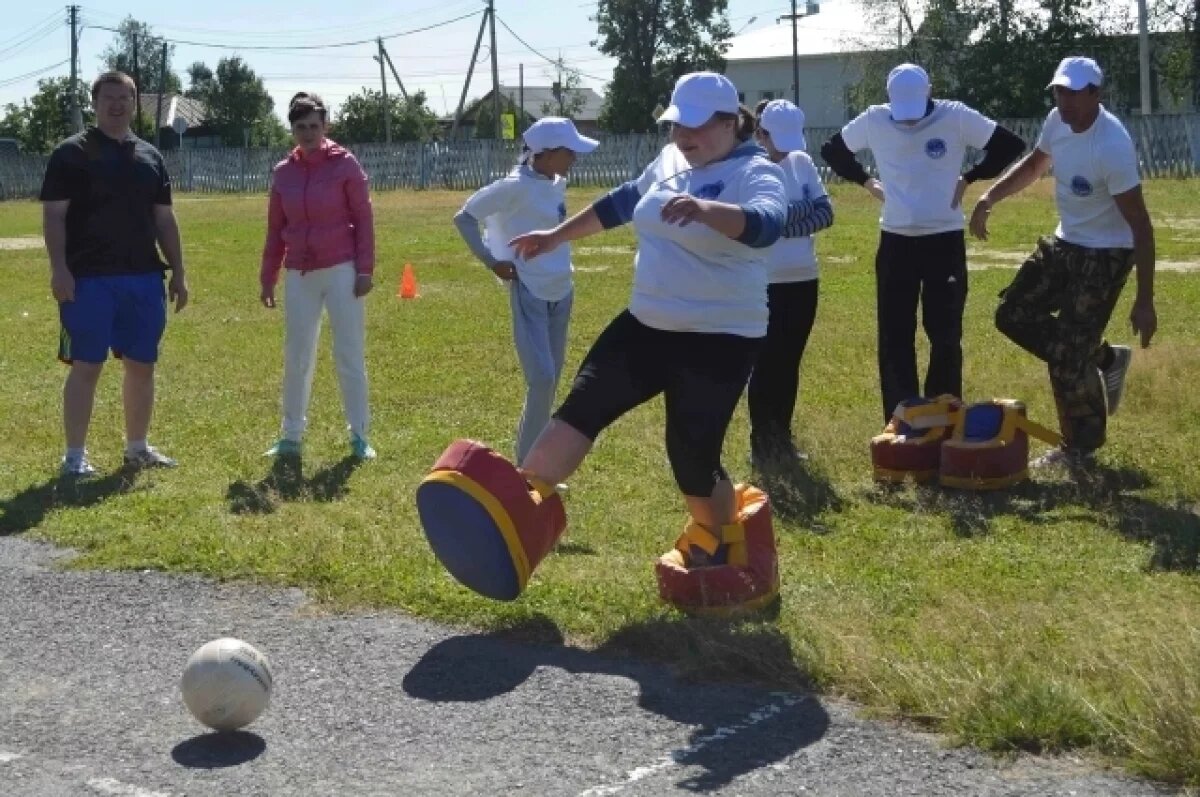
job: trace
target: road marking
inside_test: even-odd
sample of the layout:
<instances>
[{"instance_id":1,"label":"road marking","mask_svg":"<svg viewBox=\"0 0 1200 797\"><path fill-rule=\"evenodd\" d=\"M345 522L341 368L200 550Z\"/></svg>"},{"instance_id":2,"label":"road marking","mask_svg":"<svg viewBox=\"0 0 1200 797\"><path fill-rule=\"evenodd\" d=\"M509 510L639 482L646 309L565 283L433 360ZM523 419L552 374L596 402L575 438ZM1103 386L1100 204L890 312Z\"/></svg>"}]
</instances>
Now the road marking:
<instances>
[{"instance_id":1,"label":"road marking","mask_svg":"<svg viewBox=\"0 0 1200 797\"><path fill-rule=\"evenodd\" d=\"M124 783L113 778L93 778L88 780L86 785L95 791L114 797L171 797L167 793L148 790L134 785Z\"/></svg>"},{"instance_id":2,"label":"road marking","mask_svg":"<svg viewBox=\"0 0 1200 797\"><path fill-rule=\"evenodd\" d=\"M578 797L601 797L619 793L627 787L655 774L677 766L686 766L688 758L713 744L732 737L761 723L806 700L808 696L786 693L774 693L778 700L752 712L739 722L729 726L719 727L711 733L697 739L688 746L669 751L651 764L640 766L627 772L625 780L621 783L590 788L580 793Z\"/></svg>"},{"instance_id":3,"label":"road marking","mask_svg":"<svg viewBox=\"0 0 1200 797\"><path fill-rule=\"evenodd\" d=\"M9 763L22 757L22 754L3 751L0 751L0 764Z\"/></svg>"}]
</instances>

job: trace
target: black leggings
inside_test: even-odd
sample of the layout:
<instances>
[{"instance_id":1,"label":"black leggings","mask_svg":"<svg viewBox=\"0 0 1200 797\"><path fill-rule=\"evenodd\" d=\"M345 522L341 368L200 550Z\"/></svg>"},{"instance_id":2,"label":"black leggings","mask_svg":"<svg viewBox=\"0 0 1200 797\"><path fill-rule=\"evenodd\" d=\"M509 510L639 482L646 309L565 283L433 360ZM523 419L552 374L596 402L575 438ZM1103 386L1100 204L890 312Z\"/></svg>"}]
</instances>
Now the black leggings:
<instances>
[{"instance_id":1,"label":"black leggings","mask_svg":"<svg viewBox=\"0 0 1200 797\"><path fill-rule=\"evenodd\" d=\"M718 482L729 478L719 462L726 430L748 380L761 339L734 335L660 330L643 325L627 310L618 315L601 334L585 357L568 396L554 416L594 441L600 432L629 410L663 393L666 413L666 447L675 479L683 494L693 497L709 497Z\"/></svg>"},{"instance_id":2,"label":"black leggings","mask_svg":"<svg viewBox=\"0 0 1200 797\"><path fill-rule=\"evenodd\" d=\"M799 388L799 366L815 320L818 301L818 280L771 284L768 289L769 319L768 333L757 359L747 392L752 450L764 456L784 453L791 444L791 426Z\"/></svg>"}]
</instances>

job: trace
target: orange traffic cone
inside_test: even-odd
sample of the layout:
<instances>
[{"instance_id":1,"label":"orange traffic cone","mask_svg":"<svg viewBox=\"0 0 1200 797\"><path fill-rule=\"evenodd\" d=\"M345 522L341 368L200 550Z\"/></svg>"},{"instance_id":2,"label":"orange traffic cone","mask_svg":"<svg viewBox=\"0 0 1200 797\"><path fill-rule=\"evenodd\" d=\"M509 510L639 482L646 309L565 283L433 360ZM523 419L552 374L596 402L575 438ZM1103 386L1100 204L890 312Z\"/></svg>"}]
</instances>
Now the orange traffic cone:
<instances>
[{"instance_id":1,"label":"orange traffic cone","mask_svg":"<svg viewBox=\"0 0 1200 797\"><path fill-rule=\"evenodd\" d=\"M418 297L417 286L413 266L407 262L404 266L397 294L397 297L403 299L412 299Z\"/></svg>"}]
</instances>

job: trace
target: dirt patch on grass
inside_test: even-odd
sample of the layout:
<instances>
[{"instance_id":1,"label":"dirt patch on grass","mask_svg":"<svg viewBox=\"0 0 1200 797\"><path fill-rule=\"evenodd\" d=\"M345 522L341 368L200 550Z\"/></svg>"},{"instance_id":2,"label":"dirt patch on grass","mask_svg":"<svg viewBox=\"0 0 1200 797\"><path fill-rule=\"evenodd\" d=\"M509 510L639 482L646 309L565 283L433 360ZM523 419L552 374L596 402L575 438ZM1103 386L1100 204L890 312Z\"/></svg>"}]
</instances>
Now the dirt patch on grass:
<instances>
[{"instance_id":1,"label":"dirt patch on grass","mask_svg":"<svg viewBox=\"0 0 1200 797\"><path fill-rule=\"evenodd\" d=\"M29 250L42 248L43 242L42 237L32 236L19 236L21 237L0 238L0 250L6 250L10 251L21 250Z\"/></svg>"},{"instance_id":2,"label":"dirt patch on grass","mask_svg":"<svg viewBox=\"0 0 1200 797\"><path fill-rule=\"evenodd\" d=\"M968 270L981 270L993 268L1004 268L1015 269L1020 267L1033 251L1017 250L986 250L982 251L968 251ZM1200 260L1173 260L1157 259L1156 264L1156 270L1180 272L1195 272L1200 271Z\"/></svg>"}]
</instances>

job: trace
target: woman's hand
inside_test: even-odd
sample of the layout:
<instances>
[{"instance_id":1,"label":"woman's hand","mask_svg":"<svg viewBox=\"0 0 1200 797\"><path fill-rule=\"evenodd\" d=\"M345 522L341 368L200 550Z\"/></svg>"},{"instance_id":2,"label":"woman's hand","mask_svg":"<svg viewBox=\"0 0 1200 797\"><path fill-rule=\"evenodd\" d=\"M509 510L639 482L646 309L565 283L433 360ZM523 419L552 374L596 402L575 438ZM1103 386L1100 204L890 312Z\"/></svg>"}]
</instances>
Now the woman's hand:
<instances>
[{"instance_id":1,"label":"woman's hand","mask_svg":"<svg viewBox=\"0 0 1200 797\"><path fill-rule=\"evenodd\" d=\"M694 222L704 223L711 208L708 202L686 194L681 194L673 197L664 204L661 213L662 220L669 224L677 224L682 227Z\"/></svg>"},{"instance_id":2,"label":"woman's hand","mask_svg":"<svg viewBox=\"0 0 1200 797\"><path fill-rule=\"evenodd\" d=\"M260 294L260 300L263 306L267 308L274 308L276 305L275 294L275 290L274 286L262 286Z\"/></svg>"},{"instance_id":3,"label":"woman's hand","mask_svg":"<svg viewBox=\"0 0 1200 797\"><path fill-rule=\"evenodd\" d=\"M490 267L493 272L500 280L509 281L516 279L516 269L515 264L510 261L500 261Z\"/></svg>"},{"instance_id":4,"label":"woman's hand","mask_svg":"<svg viewBox=\"0 0 1200 797\"><path fill-rule=\"evenodd\" d=\"M357 274L354 285L354 295L357 299L365 296L373 289L373 277L369 274Z\"/></svg>"},{"instance_id":5,"label":"woman's hand","mask_svg":"<svg viewBox=\"0 0 1200 797\"><path fill-rule=\"evenodd\" d=\"M522 259L527 260L552 251L561 244L556 229L548 231L533 231L516 237L509 241L509 246L513 247L516 254Z\"/></svg>"}]
</instances>

